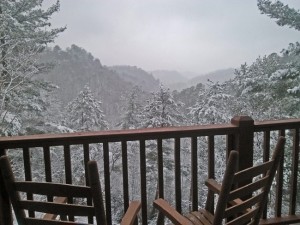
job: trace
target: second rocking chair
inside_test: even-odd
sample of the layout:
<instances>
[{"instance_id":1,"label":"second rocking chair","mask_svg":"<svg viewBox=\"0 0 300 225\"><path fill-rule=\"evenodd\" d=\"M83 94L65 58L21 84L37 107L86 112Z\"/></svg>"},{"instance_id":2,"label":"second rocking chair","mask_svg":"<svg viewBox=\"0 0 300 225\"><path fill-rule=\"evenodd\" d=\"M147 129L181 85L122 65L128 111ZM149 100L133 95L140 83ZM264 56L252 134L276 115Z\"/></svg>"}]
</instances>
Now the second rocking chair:
<instances>
[{"instance_id":1,"label":"second rocking chair","mask_svg":"<svg viewBox=\"0 0 300 225\"><path fill-rule=\"evenodd\" d=\"M206 184L210 193L215 193L219 195L218 200L214 214L208 210L209 207L190 213L185 216L182 216L163 199L158 199L154 201L154 206L158 209L176 225L220 225L225 221L225 225L237 225L246 224L257 225L259 222L267 201L268 195L270 189L278 166L283 153L285 141L285 137L279 137L278 141L271 160L263 163L257 166L254 166L241 171L237 172L238 162L238 151L231 151L229 157L222 184L217 183L214 179L207 179ZM241 183L246 180L251 180L253 181L243 186ZM209 197L206 201L213 201Z\"/></svg>"}]
</instances>

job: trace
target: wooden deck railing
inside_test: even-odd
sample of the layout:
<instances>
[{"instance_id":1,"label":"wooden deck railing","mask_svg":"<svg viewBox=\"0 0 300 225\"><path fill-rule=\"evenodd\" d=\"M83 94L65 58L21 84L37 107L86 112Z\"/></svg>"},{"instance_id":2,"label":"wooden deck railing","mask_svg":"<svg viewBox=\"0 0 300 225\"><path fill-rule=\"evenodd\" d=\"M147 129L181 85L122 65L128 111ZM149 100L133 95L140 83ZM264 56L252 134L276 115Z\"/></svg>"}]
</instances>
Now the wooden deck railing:
<instances>
[{"instance_id":1,"label":"wooden deck railing","mask_svg":"<svg viewBox=\"0 0 300 225\"><path fill-rule=\"evenodd\" d=\"M43 172L45 181L52 182L57 171L53 171L53 153L60 152L61 156L57 158L62 161L63 182L74 183L73 170L75 165L72 158L76 148L76 152L83 162L84 168L89 160L96 158L102 170L100 174L102 178L108 224L112 224L114 212L113 208L118 207L126 210L130 201L133 197L131 186L132 178L129 178L131 172L132 158L132 148L133 142L138 149L134 162L139 170L135 178L139 186L139 197L142 202L141 220L144 225L152 218L153 214L151 207L151 201L154 197L149 195L149 187L155 190L155 197L174 198L170 200L179 212L184 212L188 209L196 211L203 202L202 195L205 191L203 187L203 178L209 178L218 177L221 154L225 157L230 150L235 149L241 153L239 164L240 169L253 165L256 161L268 159L274 142L279 135L285 135L288 140L285 149L285 157L282 161L277 175L274 196L270 201L274 202L272 217L281 217L281 219L266 220L265 224L271 222L289 223L300 222L300 213L299 184L299 141L300 119L293 119L277 121L254 122L249 116L233 117L230 124L164 128L92 132L25 136L0 138L0 155L6 154L15 156L17 151L23 163L22 176L27 180L34 179L34 167L32 162L37 154L42 155ZM0 225L12 225L11 209L0 173ZM118 176L121 180L122 192L122 206L112 206L114 197L112 191L115 187L113 164L118 162ZM173 179L171 190L167 181L166 167L168 167L169 176ZM150 169L148 164L151 159L155 166ZM166 158L172 166L166 165ZM263 218L268 217L266 209ZM150 175L156 179L148 180ZM101 155L95 157L95 151ZM114 154L119 154L114 159ZM33 196L26 196L30 199Z\"/></svg>"}]
</instances>

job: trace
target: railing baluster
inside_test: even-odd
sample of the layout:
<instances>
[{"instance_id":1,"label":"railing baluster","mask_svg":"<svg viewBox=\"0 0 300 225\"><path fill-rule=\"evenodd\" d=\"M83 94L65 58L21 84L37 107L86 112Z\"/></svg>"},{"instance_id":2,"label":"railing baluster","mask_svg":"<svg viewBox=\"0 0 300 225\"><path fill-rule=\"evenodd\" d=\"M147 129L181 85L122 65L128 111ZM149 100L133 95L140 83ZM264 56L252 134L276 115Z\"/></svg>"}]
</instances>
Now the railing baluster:
<instances>
[{"instance_id":1,"label":"railing baluster","mask_svg":"<svg viewBox=\"0 0 300 225\"><path fill-rule=\"evenodd\" d=\"M30 160L30 151L28 147L24 147L26 148L23 148L23 154L24 166L25 180L28 181L32 181L31 165ZM31 198L30 200L32 200Z\"/></svg>"},{"instance_id":2,"label":"railing baluster","mask_svg":"<svg viewBox=\"0 0 300 225\"><path fill-rule=\"evenodd\" d=\"M48 145L46 146L44 146L43 149L44 155L45 177L46 182L52 182L52 178L51 165L50 148ZM53 201L53 196L47 196L47 200L49 201Z\"/></svg>"},{"instance_id":3,"label":"railing baluster","mask_svg":"<svg viewBox=\"0 0 300 225\"><path fill-rule=\"evenodd\" d=\"M158 196L160 198L164 198L164 180L163 163L163 156L162 139L160 138L158 139L157 140L157 145L158 163Z\"/></svg>"},{"instance_id":4,"label":"railing baluster","mask_svg":"<svg viewBox=\"0 0 300 225\"><path fill-rule=\"evenodd\" d=\"M25 180L28 181L32 181L31 167L30 158L30 151L28 147L24 147L23 150L23 156L24 166ZM33 200L33 195L30 193L26 193L27 197L27 200ZM34 211L28 210L29 217L35 217L35 215Z\"/></svg>"},{"instance_id":5,"label":"railing baluster","mask_svg":"<svg viewBox=\"0 0 300 225\"><path fill-rule=\"evenodd\" d=\"M8 192L6 190L3 178L0 170L0 225L13 225L13 219L12 214L10 201L8 196ZM0 149L0 157L4 155L6 155L5 150L6 149Z\"/></svg>"},{"instance_id":6,"label":"railing baluster","mask_svg":"<svg viewBox=\"0 0 300 225\"><path fill-rule=\"evenodd\" d=\"M84 162L85 176L85 181L86 185L89 185L90 182L89 181L88 171L87 166L89 159L90 161L90 157L89 144L87 143L83 143L83 150L84 160L83 158ZM91 198L87 198L87 205L92 205L92 200ZM91 216L88 217L88 221L91 225L93 222L93 217Z\"/></svg>"},{"instance_id":7,"label":"railing baluster","mask_svg":"<svg viewBox=\"0 0 300 225\"><path fill-rule=\"evenodd\" d=\"M281 159L280 163L278 167L276 178L276 182L277 186L276 191L275 208L275 215L278 217L280 217L282 213L282 203L283 185L283 173L284 153L283 156ZM279 136L285 136L285 130L280 130L279 132Z\"/></svg>"},{"instance_id":8,"label":"railing baluster","mask_svg":"<svg viewBox=\"0 0 300 225\"><path fill-rule=\"evenodd\" d=\"M194 211L198 210L198 155L197 153L198 149L197 136L193 136L191 139L191 176L192 200L191 198L192 204L192 210Z\"/></svg>"},{"instance_id":9,"label":"railing baluster","mask_svg":"<svg viewBox=\"0 0 300 225\"><path fill-rule=\"evenodd\" d=\"M50 154L50 150L49 146L44 146L43 149L44 154L44 158L45 174L45 178L46 182L52 182L51 169L51 163Z\"/></svg>"},{"instance_id":10,"label":"railing baluster","mask_svg":"<svg viewBox=\"0 0 300 225\"><path fill-rule=\"evenodd\" d=\"M111 194L110 192L111 188L110 181L110 169L109 148L109 144L106 140L104 143L103 141L103 150L104 168L104 172L105 190L105 197L106 211L107 225L111 225L112 223L111 203Z\"/></svg>"},{"instance_id":11,"label":"railing baluster","mask_svg":"<svg viewBox=\"0 0 300 225\"><path fill-rule=\"evenodd\" d=\"M142 223L143 225L147 225L147 194L146 187L147 189L146 180L146 155L145 140L140 140L140 174L141 184L140 182L141 188L141 193L142 211Z\"/></svg>"},{"instance_id":12,"label":"railing baluster","mask_svg":"<svg viewBox=\"0 0 300 225\"><path fill-rule=\"evenodd\" d=\"M85 182L87 186L89 183L89 178L87 172L88 172L87 169L87 164L90 159L89 146L89 144L88 143L84 143L83 146L84 160L83 158L84 162L85 176Z\"/></svg>"},{"instance_id":13,"label":"railing baluster","mask_svg":"<svg viewBox=\"0 0 300 225\"><path fill-rule=\"evenodd\" d=\"M208 136L208 165L209 163L208 168L208 178L215 178L215 151L214 136Z\"/></svg>"},{"instance_id":14,"label":"railing baluster","mask_svg":"<svg viewBox=\"0 0 300 225\"><path fill-rule=\"evenodd\" d=\"M64 158L65 174L66 184L72 184L72 176L71 161L70 146L68 145L64 145Z\"/></svg>"},{"instance_id":15,"label":"railing baluster","mask_svg":"<svg viewBox=\"0 0 300 225\"><path fill-rule=\"evenodd\" d=\"M215 159L214 136L208 136L208 178L215 178ZM210 192L209 190L206 205L206 209L211 212L213 212L214 208L214 194L211 190Z\"/></svg>"},{"instance_id":16,"label":"railing baluster","mask_svg":"<svg viewBox=\"0 0 300 225\"><path fill-rule=\"evenodd\" d=\"M232 150L236 150L236 145L235 136L232 134L228 134L226 138L226 157L230 156L229 155L229 152Z\"/></svg>"},{"instance_id":17,"label":"railing baluster","mask_svg":"<svg viewBox=\"0 0 300 225\"><path fill-rule=\"evenodd\" d=\"M265 131L264 133L263 148L263 162L265 162L269 160L270 158L270 131Z\"/></svg>"},{"instance_id":18,"label":"railing baluster","mask_svg":"<svg viewBox=\"0 0 300 225\"><path fill-rule=\"evenodd\" d=\"M264 132L263 149L263 162L265 162L269 160L270 156L270 131L266 131ZM267 212L268 206L266 205L264 209L262 217L263 219L267 218Z\"/></svg>"},{"instance_id":19,"label":"railing baluster","mask_svg":"<svg viewBox=\"0 0 300 225\"><path fill-rule=\"evenodd\" d=\"M157 146L158 170L158 198L164 198L164 181L163 164L163 155L162 140L163 139L159 138L157 140ZM160 211L158 212L157 225L164 224L164 216Z\"/></svg>"},{"instance_id":20,"label":"railing baluster","mask_svg":"<svg viewBox=\"0 0 300 225\"><path fill-rule=\"evenodd\" d=\"M64 158L65 174L66 184L72 184L72 176L71 161L70 146L68 145L64 145ZM73 202L73 198L68 198L68 203L72 204ZM69 221L74 221L74 216L69 216Z\"/></svg>"},{"instance_id":21,"label":"railing baluster","mask_svg":"<svg viewBox=\"0 0 300 225\"><path fill-rule=\"evenodd\" d=\"M180 138L175 138L175 153L174 157L175 163L175 196L176 206L176 210L180 213L182 212L181 197L181 167L180 150Z\"/></svg>"},{"instance_id":22,"label":"railing baluster","mask_svg":"<svg viewBox=\"0 0 300 225\"><path fill-rule=\"evenodd\" d=\"M127 143L126 141L122 141L122 158L123 176L123 198L124 202L123 203L124 207L124 211L125 213L127 209L129 204L129 191L128 184L129 186L128 177L128 160L127 147Z\"/></svg>"},{"instance_id":23,"label":"railing baluster","mask_svg":"<svg viewBox=\"0 0 300 225\"><path fill-rule=\"evenodd\" d=\"M299 129L294 129L293 132L293 143L292 162L292 166L291 183L290 188L291 186L290 195L290 201L289 214L291 215L295 215L296 209L297 188L297 179L298 175L299 155Z\"/></svg>"}]
</instances>

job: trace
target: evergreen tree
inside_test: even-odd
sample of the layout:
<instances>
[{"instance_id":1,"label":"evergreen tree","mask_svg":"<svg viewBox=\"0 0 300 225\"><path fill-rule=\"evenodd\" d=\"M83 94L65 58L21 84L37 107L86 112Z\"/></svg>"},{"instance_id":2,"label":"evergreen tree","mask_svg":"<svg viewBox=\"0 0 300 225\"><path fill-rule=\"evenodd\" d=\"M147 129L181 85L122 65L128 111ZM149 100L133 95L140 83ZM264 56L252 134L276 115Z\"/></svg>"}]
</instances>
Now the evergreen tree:
<instances>
[{"instance_id":1,"label":"evergreen tree","mask_svg":"<svg viewBox=\"0 0 300 225\"><path fill-rule=\"evenodd\" d=\"M258 0L258 4L257 2L258 7L262 14L265 14L272 18L277 19L276 23L280 26L288 26L297 30L300 30L300 11L289 7L288 5L284 5L282 2L278 1L273 2L270 0Z\"/></svg>"},{"instance_id":2,"label":"evergreen tree","mask_svg":"<svg viewBox=\"0 0 300 225\"><path fill-rule=\"evenodd\" d=\"M0 131L1 135L14 135L19 133L22 127L22 117L19 113L30 109L19 105L21 99L26 100L34 97L36 93L33 93L29 90L42 88L40 83L29 78L39 73L48 67L44 64L37 64L37 57L48 43L52 42L56 36L66 28L50 29L51 25L49 21L53 13L59 11L59 2L44 10L42 7L43 0L6 0L0 2ZM46 82L42 86L46 87ZM17 101L15 97L19 99Z\"/></svg>"},{"instance_id":3,"label":"evergreen tree","mask_svg":"<svg viewBox=\"0 0 300 225\"><path fill-rule=\"evenodd\" d=\"M300 46L298 42L297 43L288 45L290 46L282 51L282 55L272 54L259 63L264 63L264 69L258 62L254 65L264 73L264 80L266 83L265 91L271 103L272 102L276 102L277 108L269 107L271 110L270 117L280 118L289 117L299 117L300 113L299 111L300 103L300 69L299 65L300 61L299 55L300 51ZM269 17L277 19L276 23L280 26L288 26L297 30L300 30L300 11L289 7L288 5L284 5L282 2L278 1L273 2L269 0L258 0L258 7L262 14L267 14ZM271 60L275 62L270 65ZM264 100L265 104L268 101ZM274 71L267 71L270 69ZM266 68L269 66L268 70Z\"/></svg>"},{"instance_id":4,"label":"evergreen tree","mask_svg":"<svg viewBox=\"0 0 300 225\"><path fill-rule=\"evenodd\" d=\"M66 124L71 128L78 131L88 131L103 130L108 129L108 125L105 119L105 117L101 108L101 102L95 99L89 87L86 84L83 91L81 91L77 97L67 105L66 110L67 115L66 116Z\"/></svg>"},{"instance_id":5,"label":"evergreen tree","mask_svg":"<svg viewBox=\"0 0 300 225\"><path fill-rule=\"evenodd\" d=\"M275 119L295 117L299 117L300 99L300 57L297 52L299 51L299 43L291 44L287 50L283 50L281 55L274 53L268 56L262 58L258 58L252 65L242 65L240 69L236 70L236 76L231 83L236 87L236 92L235 94L238 99L244 113L252 117L257 120Z\"/></svg>"},{"instance_id":6,"label":"evergreen tree","mask_svg":"<svg viewBox=\"0 0 300 225\"><path fill-rule=\"evenodd\" d=\"M147 128L148 127L166 127L170 126L179 125L184 121L184 117L179 110L179 106L183 103L179 102L176 102L173 97L169 89L166 89L162 84L159 89L157 93L153 93L152 97L148 100L146 105L143 111L143 117L142 126Z\"/></svg>"},{"instance_id":7,"label":"evergreen tree","mask_svg":"<svg viewBox=\"0 0 300 225\"><path fill-rule=\"evenodd\" d=\"M187 115L190 113L190 109L195 106L199 99L199 95L204 91L205 87L205 85L201 83L199 83L195 86L194 86L181 90L180 92L176 90L173 91L173 95L176 101L179 101L184 103L180 108L180 110L178 111L182 112L183 115ZM185 123L184 121L183 125L189 125L193 123L192 119L190 116L185 118Z\"/></svg>"},{"instance_id":8,"label":"evergreen tree","mask_svg":"<svg viewBox=\"0 0 300 225\"><path fill-rule=\"evenodd\" d=\"M13 104L7 104L7 110L15 113L16 117L21 121L21 126L18 130L18 134L31 134L55 132L61 132L62 130L58 129L58 125L54 125L60 122L59 118L59 114L51 115L51 111L56 109L54 107L60 107L59 103L55 101L53 96L55 91L57 87L49 83L43 81L37 80L28 80L26 85L22 85L17 89L15 91L8 94L7 97L10 101L7 102L9 103L13 102ZM7 123L8 128L3 128L2 130L4 134L9 131L14 127L13 123Z\"/></svg>"},{"instance_id":9,"label":"evergreen tree","mask_svg":"<svg viewBox=\"0 0 300 225\"><path fill-rule=\"evenodd\" d=\"M135 129L140 127L141 123L141 121L142 99L144 94L141 89L137 86L135 86L130 93L123 97L126 105L122 108L124 113L121 117L121 122L116 126L121 128L122 129Z\"/></svg>"},{"instance_id":10,"label":"evergreen tree","mask_svg":"<svg viewBox=\"0 0 300 225\"><path fill-rule=\"evenodd\" d=\"M190 108L190 115L192 115L194 125L195 124L207 124L226 123L232 118L233 112L236 107L236 102L232 95L229 91L229 81L222 84L216 83L209 81L206 88L201 90L199 93L198 99L195 105Z\"/></svg>"}]
</instances>

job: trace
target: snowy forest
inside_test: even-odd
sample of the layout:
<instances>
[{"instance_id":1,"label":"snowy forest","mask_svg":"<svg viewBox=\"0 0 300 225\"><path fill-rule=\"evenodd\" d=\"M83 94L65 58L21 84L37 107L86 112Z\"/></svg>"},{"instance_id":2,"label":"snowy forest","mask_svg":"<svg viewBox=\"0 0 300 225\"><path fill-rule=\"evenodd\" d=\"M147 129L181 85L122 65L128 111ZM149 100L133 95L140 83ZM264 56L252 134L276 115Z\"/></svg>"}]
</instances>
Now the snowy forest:
<instances>
[{"instance_id":1,"label":"snowy forest","mask_svg":"<svg viewBox=\"0 0 300 225\"><path fill-rule=\"evenodd\" d=\"M264 120L294 118L300 118L300 43L291 43L284 47L280 53L274 53L257 58L255 62L248 62L235 69L234 77L224 82L214 82L209 80L205 83L199 83L182 90L171 90L157 79L149 72L135 66L106 66L98 59L84 49L74 44L64 50L58 46L48 47L67 27L53 28L50 23L52 15L58 12L60 6L58 2L46 9L42 8L42 0L6 0L0 2L0 132L1 136L7 136L107 130L116 129L131 129L209 124L229 123L231 118L237 115L249 115L255 120ZM269 0L257 0L258 10L275 21L280 26L286 26L300 31L300 12L278 1L274 3ZM112 175L117 183L118 179L120 150L117 145L112 152ZM119 188L115 186L113 199L116 206L120 200L118 196ZM138 196L138 186L132 183L132 198ZM135 143L131 144L132 161L136 152ZM83 175L80 167L74 169L79 178ZM154 160L149 160L147 166L150 172ZM134 177L135 164L130 164L131 173ZM32 156L37 162L42 156L37 154ZM166 162L166 170L170 170L173 164ZM118 219L121 212L116 208L114 212ZM187 162L185 173L190 173ZM80 160L81 155L77 155L75 160ZM157 157L149 152L149 157ZM171 183L172 175L167 178ZM220 165L223 159L220 155ZM167 147L171 143L164 143ZM16 163L18 157L14 155ZM155 187L152 191L154 197ZM59 171L56 178L60 177Z\"/></svg>"},{"instance_id":2,"label":"snowy forest","mask_svg":"<svg viewBox=\"0 0 300 225\"><path fill-rule=\"evenodd\" d=\"M90 53L74 44L70 47L64 50L57 46L51 48L47 47L65 28L51 28L49 21L53 13L57 12L59 8L59 2L46 10L40 10L42 1L2 1L0 6L1 24L1 68L1 84L0 133L5 136L47 133L112 129L125 129L182 125L226 123L235 115L248 115L257 120L299 117L299 95L300 91L299 64L300 43L291 43L279 53L274 53L261 57L251 64L245 63L235 70L235 76L226 82L215 82L209 81L181 90L172 91L160 83L152 74L134 66L117 66L109 67L104 65ZM259 10L273 18L277 18L277 23L299 30L297 23L299 17L298 11L285 7L280 3L272 4L268 1L258 1ZM277 11L280 7L287 16L282 19Z\"/></svg>"}]
</instances>

